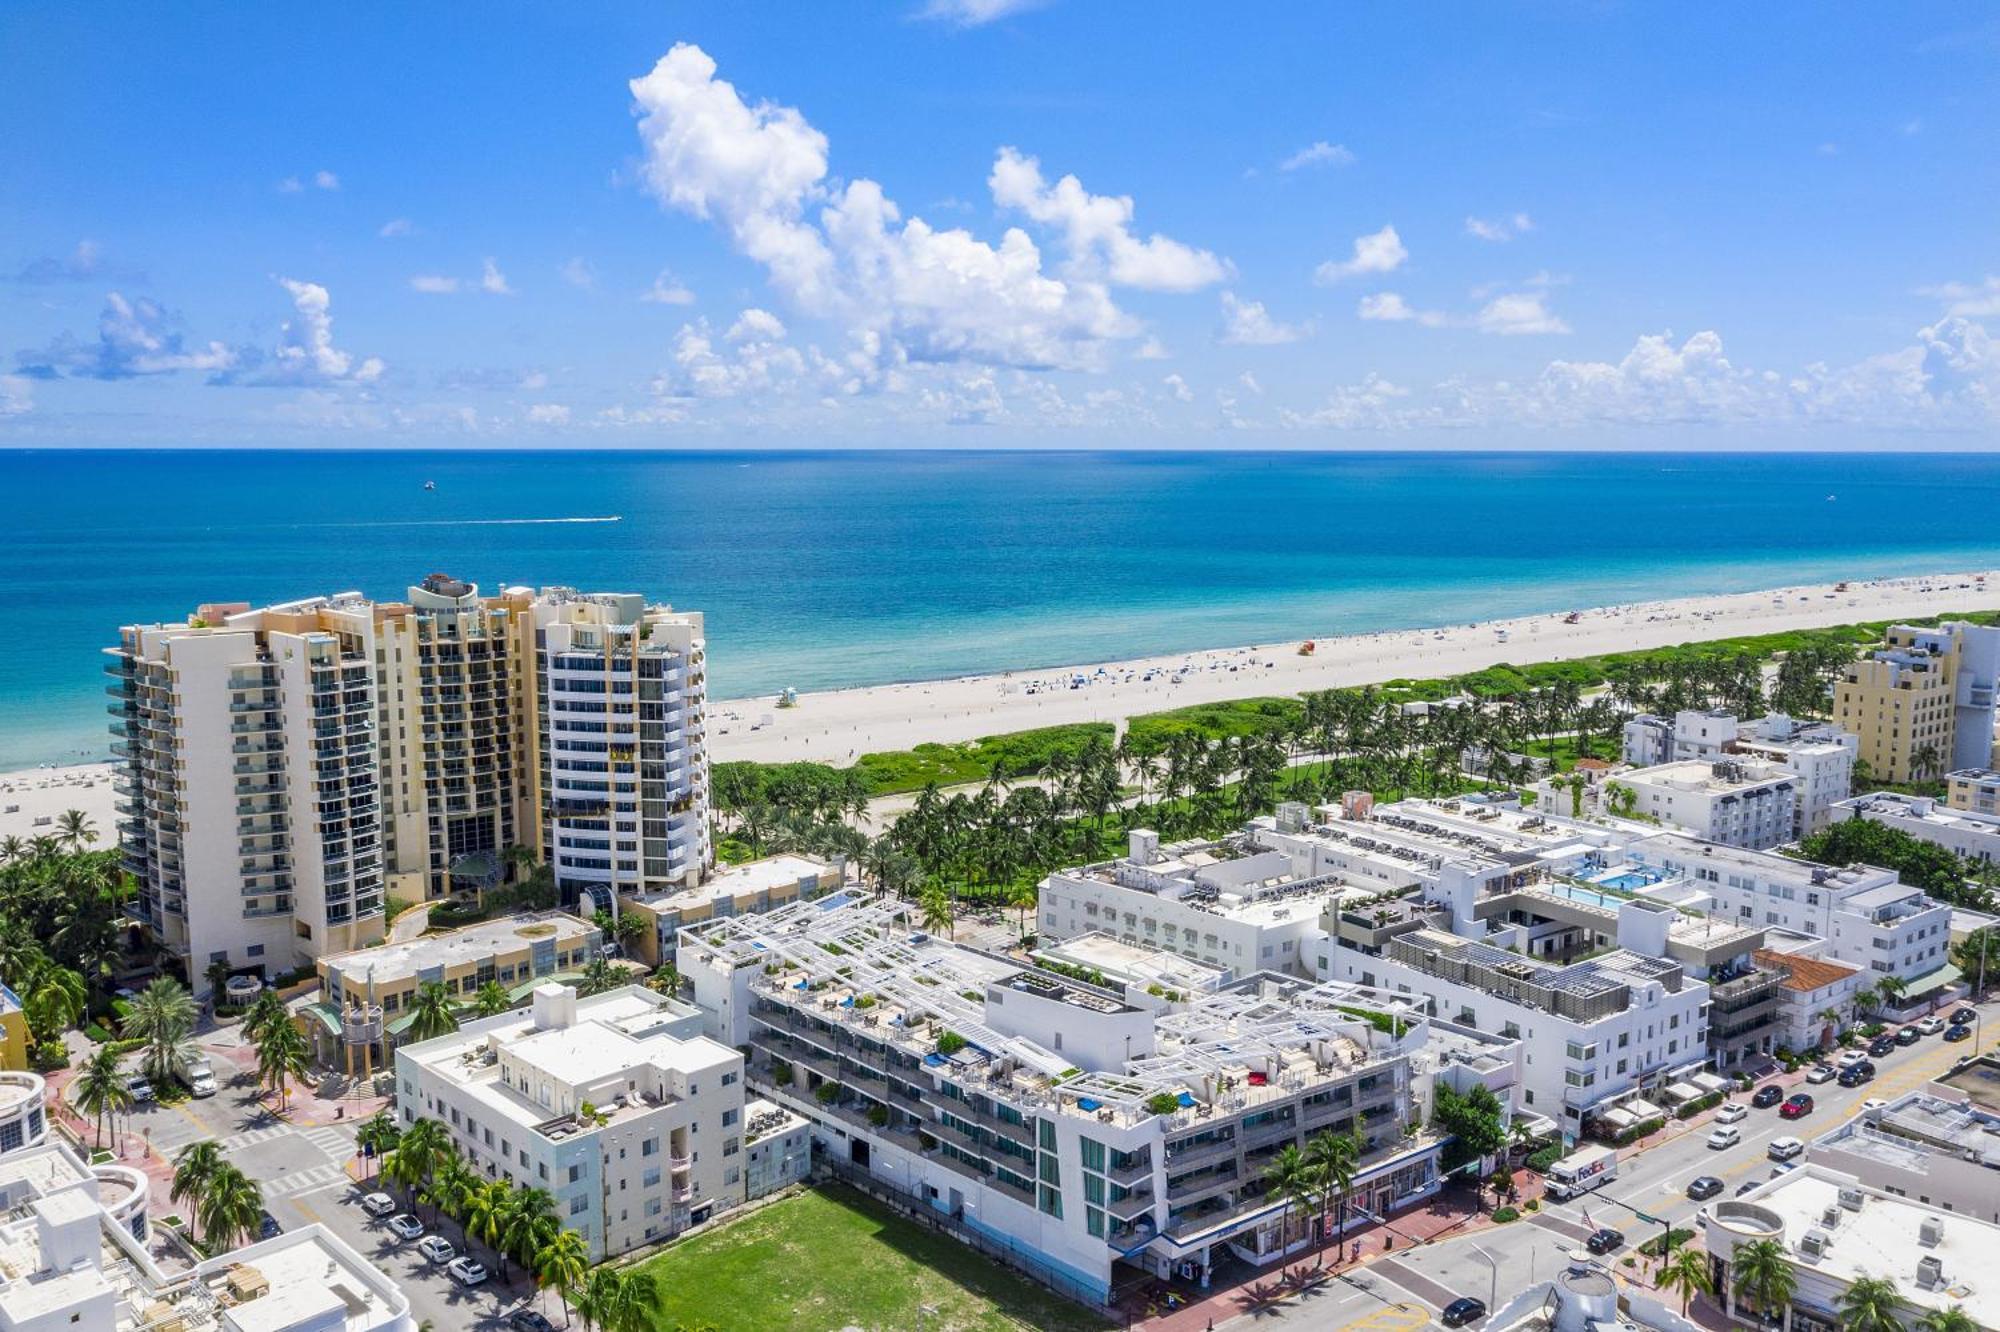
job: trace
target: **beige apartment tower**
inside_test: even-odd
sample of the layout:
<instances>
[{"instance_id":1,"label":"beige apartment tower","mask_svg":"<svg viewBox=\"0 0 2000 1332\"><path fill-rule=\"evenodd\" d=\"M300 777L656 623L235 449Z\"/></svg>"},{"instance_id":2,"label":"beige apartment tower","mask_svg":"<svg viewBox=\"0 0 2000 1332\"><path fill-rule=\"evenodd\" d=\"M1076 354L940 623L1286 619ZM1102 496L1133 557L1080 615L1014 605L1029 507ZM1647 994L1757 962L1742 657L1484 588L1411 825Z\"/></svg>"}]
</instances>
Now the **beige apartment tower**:
<instances>
[{"instance_id":1,"label":"beige apartment tower","mask_svg":"<svg viewBox=\"0 0 2000 1332\"><path fill-rule=\"evenodd\" d=\"M1941 776L1954 769L1985 766L1992 760L1995 743L1995 675L2000 669L2000 628L1953 621L1936 627L1897 625L1885 632L1886 646L1868 653L1848 667L1834 689L1834 720L1859 738L1859 756L1875 779L1898 784Z\"/></svg>"}]
</instances>

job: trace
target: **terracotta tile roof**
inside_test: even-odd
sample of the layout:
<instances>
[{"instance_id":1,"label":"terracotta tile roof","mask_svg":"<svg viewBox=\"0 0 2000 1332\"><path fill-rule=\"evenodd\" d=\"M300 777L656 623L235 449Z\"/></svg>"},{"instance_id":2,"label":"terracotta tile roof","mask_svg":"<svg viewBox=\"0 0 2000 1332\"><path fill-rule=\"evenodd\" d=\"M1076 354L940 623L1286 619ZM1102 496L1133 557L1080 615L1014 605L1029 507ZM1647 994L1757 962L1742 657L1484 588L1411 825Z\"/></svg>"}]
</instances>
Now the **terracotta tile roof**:
<instances>
[{"instance_id":1,"label":"terracotta tile roof","mask_svg":"<svg viewBox=\"0 0 2000 1332\"><path fill-rule=\"evenodd\" d=\"M1787 973L1785 988L1803 992L1811 992L1834 984L1856 974L1859 968L1812 958L1797 956L1763 948L1753 954L1757 964Z\"/></svg>"},{"instance_id":2,"label":"terracotta tile roof","mask_svg":"<svg viewBox=\"0 0 2000 1332\"><path fill-rule=\"evenodd\" d=\"M1607 771L1614 766L1610 761L1589 757L1583 757L1576 760L1575 767L1591 771Z\"/></svg>"}]
</instances>

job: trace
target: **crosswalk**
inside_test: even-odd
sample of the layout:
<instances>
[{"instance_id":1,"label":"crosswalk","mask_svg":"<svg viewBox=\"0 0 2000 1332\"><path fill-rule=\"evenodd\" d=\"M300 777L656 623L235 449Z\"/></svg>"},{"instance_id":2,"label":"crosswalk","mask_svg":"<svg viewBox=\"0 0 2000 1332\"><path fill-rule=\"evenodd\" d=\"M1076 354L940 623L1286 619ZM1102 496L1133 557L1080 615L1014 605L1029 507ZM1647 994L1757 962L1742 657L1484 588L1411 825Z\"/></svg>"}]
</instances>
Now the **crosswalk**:
<instances>
[{"instance_id":1,"label":"crosswalk","mask_svg":"<svg viewBox=\"0 0 2000 1332\"><path fill-rule=\"evenodd\" d=\"M344 1161L356 1152L355 1140L351 1135L338 1128L323 1126L300 1130L300 1135L327 1156L337 1161Z\"/></svg>"},{"instance_id":2,"label":"crosswalk","mask_svg":"<svg viewBox=\"0 0 2000 1332\"><path fill-rule=\"evenodd\" d=\"M272 1180L262 1181L263 1194L267 1199L291 1197L346 1180L345 1168L339 1164L325 1164L293 1172Z\"/></svg>"},{"instance_id":3,"label":"crosswalk","mask_svg":"<svg viewBox=\"0 0 2000 1332\"><path fill-rule=\"evenodd\" d=\"M296 1129L289 1125L279 1124L245 1130L220 1140L218 1145L225 1156L253 1145L296 1133Z\"/></svg>"}]
</instances>

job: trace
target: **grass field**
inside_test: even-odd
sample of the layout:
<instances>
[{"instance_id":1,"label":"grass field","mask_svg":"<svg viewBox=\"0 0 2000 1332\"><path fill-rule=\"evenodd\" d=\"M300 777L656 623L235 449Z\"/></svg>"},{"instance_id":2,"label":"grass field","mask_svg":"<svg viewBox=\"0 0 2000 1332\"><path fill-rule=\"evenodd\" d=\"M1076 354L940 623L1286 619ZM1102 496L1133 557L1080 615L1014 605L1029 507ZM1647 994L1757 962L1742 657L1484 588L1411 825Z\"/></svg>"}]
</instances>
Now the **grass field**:
<instances>
[{"instance_id":1,"label":"grass field","mask_svg":"<svg viewBox=\"0 0 2000 1332\"><path fill-rule=\"evenodd\" d=\"M804 1192L671 1248L643 1265L658 1283L663 1298L658 1330L712 1326L722 1332L829 1332L850 1327L876 1332L916 1328L919 1305L929 1308L920 1321L927 1332L1013 1332L1026 1326L1060 1332L1091 1332L1109 1326L1090 1312L981 1257L957 1241L904 1220L850 1190L833 1187Z\"/></svg>"}]
</instances>

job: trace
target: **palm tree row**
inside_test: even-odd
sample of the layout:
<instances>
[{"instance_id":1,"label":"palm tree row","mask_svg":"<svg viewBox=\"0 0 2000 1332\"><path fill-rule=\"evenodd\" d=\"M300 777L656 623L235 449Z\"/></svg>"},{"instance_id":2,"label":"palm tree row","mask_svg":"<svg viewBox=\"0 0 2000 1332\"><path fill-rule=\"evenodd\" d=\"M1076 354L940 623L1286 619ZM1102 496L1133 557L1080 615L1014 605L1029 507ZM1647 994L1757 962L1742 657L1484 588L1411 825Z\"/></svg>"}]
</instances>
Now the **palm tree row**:
<instances>
[{"instance_id":1,"label":"palm tree row","mask_svg":"<svg viewBox=\"0 0 2000 1332\"><path fill-rule=\"evenodd\" d=\"M1303 1149L1290 1144L1279 1151L1262 1172L1268 1200L1285 1202L1289 1211L1303 1219L1317 1217L1321 1254L1329 1238L1330 1224L1339 1226L1332 1236L1337 1245L1344 1235L1347 1200L1352 1190L1363 1144L1357 1134L1326 1130L1308 1139Z\"/></svg>"},{"instance_id":2,"label":"palm tree row","mask_svg":"<svg viewBox=\"0 0 2000 1332\"><path fill-rule=\"evenodd\" d=\"M562 1228L551 1192L483 1176L460 1156L441 1122L425 1118L402 1130L385 1111L361 1126L358 1140L379 1159L381 1178L406 1190L412 1208L428 1207L434 1217L447 1216L459 1226L463 1245L478 1241L494 1253L504 1282L511 1262L532 1273L539 1288L557 1291L567 1315L572 1306L587 1326L610 1332L649 1332L659 1307L658 1290L649 1274L602 1267L590 1269L588 1249L580 1233Z\"/></svg>"},{"instance_id":3,"label":"palm tree row","mask_svg":"<svg viewBox=\"0 0 2000 1332\"><path fill-rule=\"evenodd\" d=\"M61 1033L80 1022L94 999L102 1002L123 947L119 927L132 893L117 850L91 850L97 832L86 814L72 809L61 816L55 834L25 839L13 834L0 839L0 971L23 997L24 1013L35 1044L59 1050Z\"/></svg>"}]
</instances>

